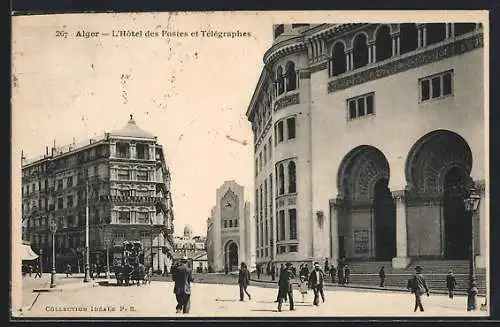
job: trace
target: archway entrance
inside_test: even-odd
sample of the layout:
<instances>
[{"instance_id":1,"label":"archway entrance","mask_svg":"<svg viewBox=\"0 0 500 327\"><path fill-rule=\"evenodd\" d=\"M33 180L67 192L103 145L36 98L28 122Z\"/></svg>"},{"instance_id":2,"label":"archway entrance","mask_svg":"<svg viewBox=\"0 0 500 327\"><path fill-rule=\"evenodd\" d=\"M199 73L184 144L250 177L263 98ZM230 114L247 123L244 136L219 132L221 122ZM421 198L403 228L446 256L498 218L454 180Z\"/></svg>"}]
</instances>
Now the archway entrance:
<instances>
[{"instance_id":1,"label":"archway entrance","mask_svg":"<svg viewBox=\"0 0 500 327\"><path fill-rule=\"evenodd\" d=\"M472 237L472 224L470 214L465 212L464 197L464 188L468 181L472 166L472 153L468 144L460 135L448 130L437 130L427 134L419 139L410 151L406 166L406 175L408 186L411 191L407 200L412 201L413 213L408 216L409 244L418 244L409 253L415 256L440 256L444 259L455 260L467 260ZM442 226L438 228L432 226Z\"/></svg>"},{"instance_id":2,"label":"archway entrance","mask_svg":"<svg viewBox=\"0 0 500 327\"><path fill-rule=\"evenodd\" d=\"M388 187L389 179L389 165L386 158L382 152L373 146L363 145L350 151L345 157L340 166L338 177L339 196L343 199L342 205L345 210L341 210L342 214L339 218L339 257L346 256L351 259L392 260L396 255L396 214L395 207L391 192Z\"/></svg>"},{"instance_id":3,"label":"archway entrance","mask_svg":"<svg viewBox=\"0 0 500 327\"><path fill-rule=\"evenodd\" d=\"M374 189L374 195L373 206L374 214L375 236L375 247L376 259L380 261L392 260L396 255L396 214L395 205L389 188L388 187L388 179L382 178L376 182Z\"/></svg>"},{"instance_id":4,"label":"archway entrance","mask_svg":"<svg viewBox=\"0 0 500 327\"><path fill-rule=\"evenodd\" d=\"M444 180L443 209L445 232L444 238L445 244L444 254L446 259L455 260L459 260L468 259L469 253L469 248L471 241L472 226L470 216L465 212L464 197L462 189L466 181L466 174L463 169L455 167L449 170L446 174Z\"/></svg>"},{"instance_id":5,"label":"archway entrance","mask_svg":"<svg viewBox=\"0 0 500 327\"><path fill-rule=\"evenodd\" d=\"M238 246L234 241L230 241L226 244L225 249L225 267L227 267L229 271L233 271L233 269L237 269L238 267Z\"/></svg>"}]
</instances>

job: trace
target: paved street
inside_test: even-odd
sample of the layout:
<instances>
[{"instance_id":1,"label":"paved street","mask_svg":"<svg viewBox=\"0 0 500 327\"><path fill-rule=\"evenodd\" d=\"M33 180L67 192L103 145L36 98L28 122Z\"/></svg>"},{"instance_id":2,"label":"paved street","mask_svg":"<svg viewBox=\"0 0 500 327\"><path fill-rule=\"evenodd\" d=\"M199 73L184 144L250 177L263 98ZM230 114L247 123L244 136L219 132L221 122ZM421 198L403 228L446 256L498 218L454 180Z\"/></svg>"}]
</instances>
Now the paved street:
<instances>
[{"instance_id":1,"label":"paved street","mask_svg":"<svg viewBox=\"0 0 500 327\"><path fill-rule=\"evenodd\" d=\"M486 312L479 311L472 313L466 313L466 297L458 296L453 300L448 299L446 295L434 294L423 299L426 312L413 314L413 296L409 294L395 292L341 289L325 290L326 302L318 307L312 306L312 291L306 296L306 303L302 302L301 295L295 290L296 311L289 312L287 303L283 307L283 312L277 313L275 301L277 291L275 288L251 286L249 290L252 296L252 301L239 302L239 290L237 285L207 284L193 283L193 290L191 316L245 316L249 317L324 316L342 317L355 316L396 316L403 317L414 316L484 316ZM154 281L149 285L123 287L111 286L98 286L93 283L84 283L78 278L60 278L59 291L41 293L30 311L23 312L23 317L125 317L129 316L140 317L154 316L159 317L175 317L175 297L173 293L173 283L165 281ZM478 305L483 300L478 298Z\"/></svg>"}]
</instances>

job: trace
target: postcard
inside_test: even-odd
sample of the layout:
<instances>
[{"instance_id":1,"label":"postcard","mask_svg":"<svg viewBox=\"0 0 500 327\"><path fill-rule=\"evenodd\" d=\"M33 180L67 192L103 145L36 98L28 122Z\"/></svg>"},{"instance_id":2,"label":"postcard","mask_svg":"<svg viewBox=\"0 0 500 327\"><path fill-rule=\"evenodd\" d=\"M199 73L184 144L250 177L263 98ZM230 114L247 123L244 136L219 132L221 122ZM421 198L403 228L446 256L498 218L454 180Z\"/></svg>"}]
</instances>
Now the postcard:
<instances>
[{"instance_id":1,"label":"postcard","mask_svg":"<svg viewBox=\"0 0 500 327\"><path fill-rule=\"evenodd\" d=\"M237 317L330 317L334 319L352 317L477 317L489 315L489 118L488 13L484 11L349 11L241 12L169 12L12 15L12 194L11 319L74 318L82 319L156 317L163 319Z\"/></svg>"}]
</instances>

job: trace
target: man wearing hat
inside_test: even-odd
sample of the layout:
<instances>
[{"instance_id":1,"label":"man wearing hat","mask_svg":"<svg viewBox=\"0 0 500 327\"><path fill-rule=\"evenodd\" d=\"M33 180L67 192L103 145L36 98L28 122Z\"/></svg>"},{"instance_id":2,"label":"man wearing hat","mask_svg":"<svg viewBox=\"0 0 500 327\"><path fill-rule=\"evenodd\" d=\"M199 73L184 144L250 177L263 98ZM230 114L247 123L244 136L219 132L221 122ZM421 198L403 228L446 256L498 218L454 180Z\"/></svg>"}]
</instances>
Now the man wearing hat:
<instances>
[{"instance_id":1,"label":"man wearing hat","mask_svg":"<svg viewBox=\"0 0 500 327\"><path fill-rule=\"evenodd\" d=\"M177 267L173 273L173 280L175 283L174 289L174 293L176 296L177 303L176 309L176 313L180 313L181 311L184 313L189 313L190 307L191 284L194 280L193 278L191 269L187 265L188 260L185 255L181 260L181 264Z\"/></svg>"},{"instance_id":2,"label":"man wearing hat","mask_svg":"<svg viewBox=\"0 0 500 327\"><path fill-rule=\"evenodd\" d=\"M289 262L287 262L283 271L280 275L279 281L278 283L279 287L278 300L278 311L281 312L282 303L284 298L288 296L289 301L290 305L290 311L294 310L293 292L292 285L292 279L295 277L291 268L292 264Z\"/></svg>"},{"instance_id":3,"label":"man wearing hat","mask_svg":"<svg viewBox=\"0 0 500 327\"><path fill-rule=\"evenodd\" d=\"M457 284L456 280L453 274L453 270L451 268L448 272L448 274L446 277L446 283L448 291L449 298L452 299L453 299L454 295L454 291Z\"/></svg>"},{"instance_id":4,"label":"man wearing hat","mask_svg":"<svg viewBox=\"0 0 500 327\"><path fill-rule=\"evenodd\" d=\"M411 290L415 295L415 302L414 311L415 313L418 307L421 312L425 311L424 310L421 300L421 296L425 293L429 296L429 290L427 286L426 282L422 273L422 269L423 270L421 266L416 266L415 268L416 272L414 276L413 275L413 280L411 284L412 289Z\"/></svg>"},{"instance_id":5,"label":"man wearing hat","mask_svg":"<svg viewBox=\"0 0 500 327\"><path fill-rule=\"evenodd\" d=\"M320 268L321 268L320 264L316 261L314 264L314 269L311 273L309 277L309 288L313 289L314 295L313 305L318 306L319 306L319 295L321 295L322 300L324 303L324 294L323 290L324 280L324 275Z\"/></svg>"}]
</instances>

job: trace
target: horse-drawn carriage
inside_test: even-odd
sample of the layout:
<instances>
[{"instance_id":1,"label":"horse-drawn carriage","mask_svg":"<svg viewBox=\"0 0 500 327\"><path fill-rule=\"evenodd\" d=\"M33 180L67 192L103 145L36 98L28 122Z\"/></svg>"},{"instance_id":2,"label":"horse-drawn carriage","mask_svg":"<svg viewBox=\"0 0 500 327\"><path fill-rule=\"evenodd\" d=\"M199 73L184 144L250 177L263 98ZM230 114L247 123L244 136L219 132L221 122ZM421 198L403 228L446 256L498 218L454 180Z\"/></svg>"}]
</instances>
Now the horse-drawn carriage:
<instances>
[{"instance_id":1,"label":"horse-drawn carriage","mask_svg":"<svg viewBox=\"0 0 500 327\"><path fill-rule=\"evenodd\" d=\"M140 285L141 280L144 283L150 280L150 276L143 263L144 258L142 246L141 242L137 241L124 241L122 244L121 258L115 266L114 269L115 273L115 277L119 286L126 285L126 286L135 284Z\"/></svg>"}]
</instances>

